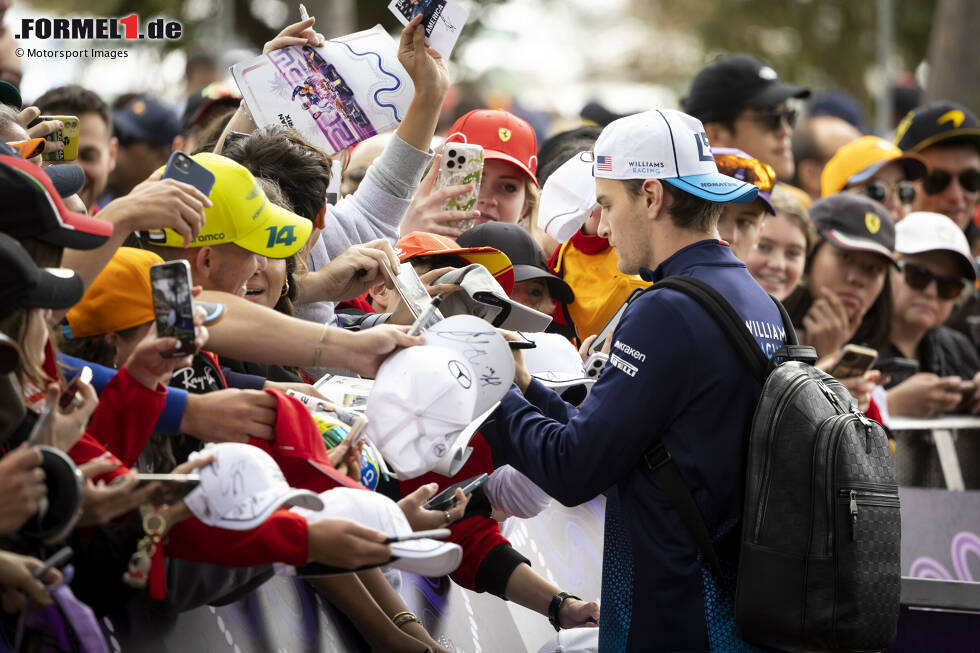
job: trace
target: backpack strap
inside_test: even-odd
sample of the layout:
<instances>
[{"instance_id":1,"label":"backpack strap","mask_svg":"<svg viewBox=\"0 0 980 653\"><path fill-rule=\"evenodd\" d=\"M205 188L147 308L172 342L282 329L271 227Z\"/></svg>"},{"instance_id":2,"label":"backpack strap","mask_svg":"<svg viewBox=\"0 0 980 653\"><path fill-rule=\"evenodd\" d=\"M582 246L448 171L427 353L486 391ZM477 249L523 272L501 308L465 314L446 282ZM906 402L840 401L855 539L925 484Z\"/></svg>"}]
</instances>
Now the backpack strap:
<instances>
[{"instance_id":1,"label":"backpack strap","mask_svg":"<svg viewBox=\"0 0 980 653\"><path fill-rule=\"evenodd\" d=\"M755 378L762 384L768 374L769 360L762 351L758 343L745 325L744 321L718 291L701 280L683 276L671 276L655 284L654 288L666 288L680 292L695 300L712 318L720 327L739 356L747 365Z\"/></svg>"},{"instance_id":2,"label":"backpack strap","mask_svg":"<svg viewBox=\"0 0 980 653\"><path fill-rule=\"evenodd\" d=\"M680 292L695 300L712 318L724 332L730 343L760 383L764 382L770 370L770 361L765 355L739 315L724 297L715 289L701 280L684 276L672 276L659 281L650 289L667 288ZM722 575L720 561L713 547L710 535L697 505L692 495L671 456L661 442L646 451L643 456L644 461L701 552L702 556L720 581ZM798 340L791 321L785 309L779 301L772 297L780 313L787 336L787 345L798 346Z\"/></svg>"}]
</instances>

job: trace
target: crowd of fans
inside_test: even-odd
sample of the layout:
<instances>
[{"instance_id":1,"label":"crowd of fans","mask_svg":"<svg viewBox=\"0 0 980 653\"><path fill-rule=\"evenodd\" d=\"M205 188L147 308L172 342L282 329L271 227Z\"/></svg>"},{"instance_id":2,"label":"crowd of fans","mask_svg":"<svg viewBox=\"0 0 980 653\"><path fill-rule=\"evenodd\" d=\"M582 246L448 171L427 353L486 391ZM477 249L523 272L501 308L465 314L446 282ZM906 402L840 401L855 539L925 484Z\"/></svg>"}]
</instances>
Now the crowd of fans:
<instances>
[{"instance_id":1,"label":"crowd of fans","mask_svg":"<svg viewBox=\"0 0 980 653\"><path fill-rule=\"evenodd\" d=\"M502 519L534 517L556 499L572 504L595 496L555 489L554 469L538 470L513 462L500 430L525 428L508 398L491 432L472 435L470 456L453 477L431 471L411 479L364 475L377 464L352 437L330 447L300 395L326 400L313 385L327 373L373 379L393 353L426 343L407 329L416 318L397 292L389 271L412 265L432 296L472 295L470 265L486 269L480 288L551 318L545 332L582 362L569 381L549 385L580 404L592 383L583 373L596 335L634 291L650 286L650 275L622 262L636 246L612 235L609 197L595 193L605 160L595 143L626 129L621 121L580 126L539 141L529 122L503 109L473 109L440 130L440 116L450 81L445 62L424 44L417 19L402 32L398 55L416 90L399 128L330 157L285 126L256 126L235 87L206 78L187 96L181 117L160 101L144 94L122 96L112 106L93 89L61 85L24 104L15 83L0 81L0 271L0 395L0 584L6 641L50 639L53 602L85 607L69 620L69 648L90 646L95 617L144 600L178 611L236 600L272 577L281 564L299 568L314 562L334 569L309 581L324 598L347 615L374 651L446 651L399 597L388 536L377 520L297 509L346 500L345 489L384 494L414 530L449 527L455 563L432 570L475 592L486 592L536 611L559 629L600 627L601 650L616 650L612 633L632 628L613 598L574 597L538 573L501 532ZM866 134L839 115L812 112L796 125L811 91L785 82L754 56L722 55L696 75L681 107L703 127L697 151L722 174L753 186L753 194L706 217L704 232L715 235L765 292L783 302L802 342L816 348L819 368L831 371L848 343L877 350L877 368L842 381L865 413L887 426L892 415L927 417L949 412L980 413L980 324L976 253L980 251L980 126L970 109L946 100L916 107L901 119L892 138ZM233 484L232 459L274 465L289 485L247 529L210 519L191 499L159 500L161 484L139 481L136 473L214 474ZM157 335L149 268L168 261L187 261L194 284L196 353L170 357L177 341ZM475 209L445 210L445 200L470 192L471 186L436 186L443 142L482 145L486 162ZM77 115L80 125L76 163L40 161L58 121L33 122L38 115ZM185 151L216 178L211 194L160 174L175 150ZM485 486L443 511L423 506L440 488L482 473L491 474ZM897 454L915 461L906 483L927 483L932 451L922 440L899 441ZM310 19L287 26L264 50L324 39ZM662 185L673 215L700 210L683 184ZM980 488L980 463L961 441L966 487ZM344 163L340 201L326 202L334 159ZM65 544L72 548L71 572L41 564ZM69 380L87 366L92 377L62 403ZM538 386L522 382L523 364L517 355L517 382L530 401ZM635 197L643 197L642 178L620 180ZM258 462L228 445L238 443L263 453ZM220 321L206 315L214 303L225 306ZM629 507L621 497L616 508L628 522ZM287 228L293 238L267 238Z\"/></svg>"}]
</instances>

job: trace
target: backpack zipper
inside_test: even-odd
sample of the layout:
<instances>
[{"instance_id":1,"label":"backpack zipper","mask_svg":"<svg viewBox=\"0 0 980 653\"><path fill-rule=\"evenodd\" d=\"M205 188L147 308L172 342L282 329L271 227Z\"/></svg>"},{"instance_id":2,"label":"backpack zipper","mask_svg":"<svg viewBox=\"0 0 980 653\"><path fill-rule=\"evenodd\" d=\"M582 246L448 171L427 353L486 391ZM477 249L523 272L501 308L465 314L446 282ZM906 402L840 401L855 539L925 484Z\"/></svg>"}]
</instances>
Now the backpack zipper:
<instances>
[{"instance_id":1,"label":"backpack zipper","mask_svg":"<svg viewBox=\"0 0 980 653\"><path fill-rule=\"evenodd\" d=\"M772 456L776 427L786 405L799 388L812 378L802 373L798 378L794 380L780 398L776 406L768 435L766 462L762 484L761 503L757 516L754 529L753 542L758 542L762 523L768 502L769 485L771 480Z\"/></svg>"},{"instance_id":2,"label":"backpack zipper","mask_svg":"<svg viewBox=\"0 0 980 653\"><path fill-rule=\"evenodd\" d=\"M856 541L858 522L859 508L858 499L862 498L862 504L889 507L900 507L900 502L896 487L896 492L886 492L847 488L840 488L839 493L840 498L848 500L851 525L851 542Z\"/></svg>"},{"instance_id":3,"label":"backpack zipper","mask_svg":"<svg viewBox=\"0 0 980 653\"><path fill-rule=\"evenodd\" d=\"M837 422L833 427L828 442L827 465L827 508L828 522L826 548L826 555L831 555L832 551L834 530L832 523L834 512L834 491L833 476L836 465L835 460L836 449L840 433L844 426L850 422L857 420L856 413L846 413L837 417Z\"/></svg>"}]
</instances>

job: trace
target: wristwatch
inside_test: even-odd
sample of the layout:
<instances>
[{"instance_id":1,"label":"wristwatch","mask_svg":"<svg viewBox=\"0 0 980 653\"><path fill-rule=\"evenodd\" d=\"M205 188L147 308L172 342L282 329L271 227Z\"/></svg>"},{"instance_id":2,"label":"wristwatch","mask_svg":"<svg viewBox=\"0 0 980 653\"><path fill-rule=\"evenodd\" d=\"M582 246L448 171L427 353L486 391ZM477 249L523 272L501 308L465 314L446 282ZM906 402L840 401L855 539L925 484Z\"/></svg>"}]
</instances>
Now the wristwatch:
<instances>
[{"instance_id":1,"label":"wristwatch","mask_svg":"<svg viewBox=\"0 0 980 653\"><path fill-rule=\"evenodd\" d=\"M552 598L548 608L548 617L549 621L556 631L560 631L562 629L559 618L559 611L565 600L570 598L578 600L581 600L580 597L572 595L566 592L560 592Z\"/></svg>"}]
</instances>

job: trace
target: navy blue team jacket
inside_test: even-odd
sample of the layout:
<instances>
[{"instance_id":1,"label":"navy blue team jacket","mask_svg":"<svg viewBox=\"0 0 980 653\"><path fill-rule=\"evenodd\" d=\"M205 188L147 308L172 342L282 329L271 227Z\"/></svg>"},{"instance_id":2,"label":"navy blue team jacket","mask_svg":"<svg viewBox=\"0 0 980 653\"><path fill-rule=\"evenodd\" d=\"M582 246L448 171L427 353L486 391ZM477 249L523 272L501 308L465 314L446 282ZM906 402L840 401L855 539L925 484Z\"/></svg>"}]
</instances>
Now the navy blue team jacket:
<instances>
[{"instance_id":1,"label":"navy blue team jacket","mask_svg":"<svg viewBox=\"0 0 980 653\"><path fill-rule=\"evenodd\" d=\"M761 388L713 320L695 301L675 291L663 289L645 292L630 305L614 333L609 363L579 411L535 380L523 396L514 385L482 432L497 456L509 462L564 505L574 506L605 492L607 499L604 550L600 652L752 650L735 639L730 597L701 562L697 547L640 458L651 445L662 441L672 455L715 539L740 527L745 440ZM673 274L700 278L721 292L744 320L768 357L784 343L785 333L777 307L723 242L707 239L681 249L654 270L640 270L644 279L655 282Z\"/></svg>"}]
</instances>

